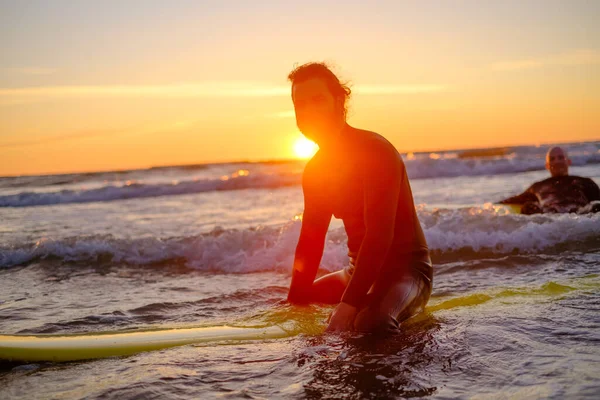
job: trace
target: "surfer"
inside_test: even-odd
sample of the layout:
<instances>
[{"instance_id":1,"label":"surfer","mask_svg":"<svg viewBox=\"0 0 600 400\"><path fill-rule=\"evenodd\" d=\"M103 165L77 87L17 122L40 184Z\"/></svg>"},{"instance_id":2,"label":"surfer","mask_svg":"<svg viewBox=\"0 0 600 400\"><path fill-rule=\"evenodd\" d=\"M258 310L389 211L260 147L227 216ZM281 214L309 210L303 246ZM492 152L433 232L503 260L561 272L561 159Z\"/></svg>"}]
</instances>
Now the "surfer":
<instances>
[{"instance_id":1,"label":"surfer","mask_svg":"<svg viewBox=\"0 0 600 400\"><path fill-rule=\"evenodd\" d=\"M501 201L500 204L517 204L522 205L521 214L556 213L569 213L574 212L583 213L600 211L600 203L591 203L600 200L600 190L598 186L592 179L583 177L569 175L568 171L571 163L566 151L559 147L552 147L546 154L546 169L550 172L551 177L533 184L523 193Z\"/></svg>"},{"instance_id":2,"label":"surfer","mask_svg":"<svg viewBox=\"0 0 600 400\"><path fill-rule=\"evenodd\" d=\"M429 299L432 287L432 266L425 238L416 213L411 190L403 161L393 145L377 133L351 127L346 121L346 103L351 93L350 88L342 83L324 63L307 63L296 68L289 75L297 125L301 132L319 145L319 150L306 165L303 175L304 210L300 235L296 250L288 299L292 303L316 302L338 304L330 317L327 329L331 331L391 332L399 330L399 323L422 310ZM327 231L332 215L342 220L347 234L350 263L348 267L315 280L322 255Z\"/></svg>"}]
</instances>

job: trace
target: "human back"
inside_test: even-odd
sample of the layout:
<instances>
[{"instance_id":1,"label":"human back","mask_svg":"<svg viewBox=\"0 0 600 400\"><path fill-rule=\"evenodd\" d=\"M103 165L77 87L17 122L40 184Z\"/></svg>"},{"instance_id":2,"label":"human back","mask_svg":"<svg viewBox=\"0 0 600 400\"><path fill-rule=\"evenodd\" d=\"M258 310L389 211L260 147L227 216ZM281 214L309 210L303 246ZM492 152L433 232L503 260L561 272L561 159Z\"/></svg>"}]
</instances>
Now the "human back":
<instances>
[{"instance_id":1,"label":"human back","mask_svg":"<svg viewBox=\"0 0 600 400\"><path fill-rule=\"evenodd\" d=\"M394 238L388 259L409 258L427 253L426 240L417 216L409 180L403 160L394 146L382 136L374 132L350 127L344 131L344 141L337 150L331 152L320 150L307 165L305 173L307 179L315 181L313 185L324 193L324 207L328 207L333 215L343 221L348 238L349 257L354 261L365 233L364 208L365 191L369 185L385 185L390 190L397 186L398 195L394 227ZM392 181L387 177L393 177Z\"/></svg>"}]
</instances>

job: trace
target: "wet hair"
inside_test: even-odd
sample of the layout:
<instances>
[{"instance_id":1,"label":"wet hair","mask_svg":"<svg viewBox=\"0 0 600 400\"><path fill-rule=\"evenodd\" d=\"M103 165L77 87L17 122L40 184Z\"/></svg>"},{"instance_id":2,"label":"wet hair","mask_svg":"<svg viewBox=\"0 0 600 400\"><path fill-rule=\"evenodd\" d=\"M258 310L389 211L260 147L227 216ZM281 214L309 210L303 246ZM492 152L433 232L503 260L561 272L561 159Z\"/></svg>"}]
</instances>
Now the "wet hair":
<instances>
[{"instance_id":1,"label":"wet hair","mask_svg":"<svg viewBox=\"0 0 600 400\"><path fill-rule=\"evenodd\" d=\"M347 103L351 95L351 90L347 82L342 83L325 62L309 62L296 67L288 74L288 80L292 83L292 87L296 83L302 82L311 79L320 79L324 81L330 92L335 98L343 97L343 109L344 119L346 119L347 113Z\"/></svg>"}]
</instances>

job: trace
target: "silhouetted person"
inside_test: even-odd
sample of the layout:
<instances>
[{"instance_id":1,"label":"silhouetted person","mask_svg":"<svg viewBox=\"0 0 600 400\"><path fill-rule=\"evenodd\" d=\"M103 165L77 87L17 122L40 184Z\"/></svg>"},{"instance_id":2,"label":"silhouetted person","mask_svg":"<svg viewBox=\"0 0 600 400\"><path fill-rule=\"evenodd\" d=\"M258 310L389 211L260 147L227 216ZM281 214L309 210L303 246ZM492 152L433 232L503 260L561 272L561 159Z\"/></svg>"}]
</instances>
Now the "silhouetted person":
<instances>
[{"instance_id":1,"label":"silhouetted person","mask_svg":"<svg viewBox=\"0 0 600 400\"><path fill-rule=\"evenodd\" d=\"M346 103L351 91L322 63L308 63L297 68L289 74L297 125L304 135L318 144L320 149L306 165L303 176L304 211L300 236L296 251L288 301L297 303L320 302L333 304L339 303L331 315L328 329L333 331L354 330L364 332L396 331L401 321L422 310L429 299L432 286L432 267L425 238L416 213L410 186L403 161L393 145L376 133L351 127L346 123ZM349 267L314 280L322 257L326 235L332 215L342 220L347 234L350 262Z\"/></svg>"},{"instance_id":2,"label":"silhouetted person","mask_svg":"<svg viewBox=\"0 0 600 400\"><path fill-rule=\"evenodd\" d=\"M550 172L551 177L532 185L522 194L501 201L502 204L517 204L522 205L521 214L587 212L600 212L600 204L589 204L593 201L600 200L600 190L597 184L589 178L568 175L568 171L571 161L568 157L566 151L559 147L552 147L546 155L546 169Z\"/></svg>"}]
</instances>

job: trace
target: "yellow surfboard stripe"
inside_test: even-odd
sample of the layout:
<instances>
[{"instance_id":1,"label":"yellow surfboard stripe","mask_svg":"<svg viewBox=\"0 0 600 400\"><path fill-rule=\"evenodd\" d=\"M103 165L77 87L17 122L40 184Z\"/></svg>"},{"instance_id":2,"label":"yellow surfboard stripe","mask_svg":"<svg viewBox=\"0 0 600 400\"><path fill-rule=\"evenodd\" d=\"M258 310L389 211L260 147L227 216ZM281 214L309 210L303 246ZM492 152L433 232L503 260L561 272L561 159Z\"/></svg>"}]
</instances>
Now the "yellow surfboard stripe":
<instances>
[{"instance_id":1,"label":"yellow surfboard stripe","mask_svg":"<svg viewBox=\"0 0 600 400\"><path fill-rule=\"evenodd\" d=\"M58 362L130 355L146 351L156 350L189 344L254 340L262 340L288 337L292 334L277 326L273 326L265 328L245 328L224 326L213 327L172 329L138 332L103 334L65 335L42 335L38 336L0 335L0 359L14 361L25 361L29 362L48 361Z\"/></svg>"}]
</instances>

